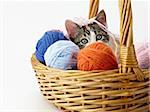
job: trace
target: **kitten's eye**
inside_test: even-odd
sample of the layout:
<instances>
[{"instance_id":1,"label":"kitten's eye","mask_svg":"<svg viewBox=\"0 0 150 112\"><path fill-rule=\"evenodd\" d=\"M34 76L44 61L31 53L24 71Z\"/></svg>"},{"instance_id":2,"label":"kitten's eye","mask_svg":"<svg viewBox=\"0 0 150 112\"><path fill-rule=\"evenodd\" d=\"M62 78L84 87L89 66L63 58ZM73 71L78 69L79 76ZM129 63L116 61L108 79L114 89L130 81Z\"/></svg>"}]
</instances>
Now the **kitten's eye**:
<instances>
[{"instance_id":1,"label":"kitten's eye","mask_svg":"<svg viewBox=\"0 0 150 112\"><path fill-rule=\"evenodd\" d=\"M97 35L96 37L96 41L99 40L103 39L102 38L102 36L101 35Z\"/></svg>"},{"instance_id":2,"label":"kitten's eye","mask_svg":"<svg viewBox=\"0 0 150 112\"><path fill-rule=\"evenodd\" d=\"M80 41L84 44L87 44L88 42L88 40L84 38L85 39L83 39Z\"/></svg>"}]
</instances>

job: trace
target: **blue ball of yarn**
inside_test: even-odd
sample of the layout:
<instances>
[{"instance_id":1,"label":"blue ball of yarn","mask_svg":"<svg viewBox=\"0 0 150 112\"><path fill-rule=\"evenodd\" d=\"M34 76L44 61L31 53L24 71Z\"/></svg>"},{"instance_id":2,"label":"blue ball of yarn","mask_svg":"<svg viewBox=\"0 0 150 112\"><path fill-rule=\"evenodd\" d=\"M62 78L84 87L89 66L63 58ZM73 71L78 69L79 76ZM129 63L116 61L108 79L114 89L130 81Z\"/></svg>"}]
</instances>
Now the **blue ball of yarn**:
<instances>
[{"instance_id":1,"label":"blue ball of yarn","mask_svg":"<svg viewBox=\"0 0 150 112\"><path fill-rule=\"evenodd\" d=\"M47 66L59 69L63 69L65 70L72 69L76 69L77 67L77 55L79 51L79 47L71 41L67 40L62 40L58 41L51 45L47 50L44 55L44 58Z\"/></svg>"},{"instance_id":2,"label":"blue ball of yarn","mask_svg":"<svg viewBox=\"0 0 150 112\"><path fill-rule=\"evenodd\" d=\"M59 40L66 40L68 39L64 36L63 32L61 32L57 30L51 30L53 31L49 31L45 32L45 33L40 40L38 40L36 47L36 52L35 53L36 57L40 62L45 63L44 56L45 51L46 53L47 48L55 42Z\"/></svg>"}]
</instances>

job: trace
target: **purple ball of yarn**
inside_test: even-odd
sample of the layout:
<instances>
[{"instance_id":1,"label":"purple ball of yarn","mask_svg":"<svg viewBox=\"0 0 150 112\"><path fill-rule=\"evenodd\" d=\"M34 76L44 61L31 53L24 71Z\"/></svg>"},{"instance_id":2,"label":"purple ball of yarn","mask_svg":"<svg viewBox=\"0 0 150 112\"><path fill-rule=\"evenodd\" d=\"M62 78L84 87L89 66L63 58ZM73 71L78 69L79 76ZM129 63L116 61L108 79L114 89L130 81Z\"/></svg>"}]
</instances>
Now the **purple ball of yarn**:
<instances>
[{"instance_id":1,"label":"purple ball of yarn","mask_svg":"<svg viewBox=\"0 0 150 112\"><path fill-rule=\"evenodd\" d=\"M150 68L150 43L146 42L148 43L142 43L141 45L137 46L136 54L137 56L138 63L141 68L146 69Z\"/></svg>"},{"instance_id":2,"label":"purple ball of yarn","mask_svg":"<svg viewBox=\"0 0 150 112\"><path fill-rule=\"evenodd\" d=\"M41 62L45 64L44 55L44 54L49 46L56 42L56 41L61 40L69 40L64 36L63 32L56 30L53 30L49 31L45 32L45 33L40 40L38 40L36 47L35 55L37 59Z\"/></svg>"}]
</instances>

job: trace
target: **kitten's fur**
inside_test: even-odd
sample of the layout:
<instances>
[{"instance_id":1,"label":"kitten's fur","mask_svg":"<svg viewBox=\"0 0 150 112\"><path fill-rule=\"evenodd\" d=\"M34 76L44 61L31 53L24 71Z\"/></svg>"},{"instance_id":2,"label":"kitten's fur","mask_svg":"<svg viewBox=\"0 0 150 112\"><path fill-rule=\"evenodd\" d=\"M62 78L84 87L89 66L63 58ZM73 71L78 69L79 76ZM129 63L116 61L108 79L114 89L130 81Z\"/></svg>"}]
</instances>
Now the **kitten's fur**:
<instances>
[{"instance_id":1,"label":"kitten's fur","mask_svg":"<svg viewBox=\"0 0 150 112\"><path fill-rule=\"evenodd\" d=\"M105 31L95 22L85 25L81 27L76 23L70 20L66 20L65 24L66 28L66 29L71 40L81 48L83 48L88 45L92 43L97 41L101 41L105 43L108 43L109 41L109 36L107 32ZM105 11L103 10L102 9L96 17L96 20L107 28L107 24Z\"/></svg>"}]
</instances>

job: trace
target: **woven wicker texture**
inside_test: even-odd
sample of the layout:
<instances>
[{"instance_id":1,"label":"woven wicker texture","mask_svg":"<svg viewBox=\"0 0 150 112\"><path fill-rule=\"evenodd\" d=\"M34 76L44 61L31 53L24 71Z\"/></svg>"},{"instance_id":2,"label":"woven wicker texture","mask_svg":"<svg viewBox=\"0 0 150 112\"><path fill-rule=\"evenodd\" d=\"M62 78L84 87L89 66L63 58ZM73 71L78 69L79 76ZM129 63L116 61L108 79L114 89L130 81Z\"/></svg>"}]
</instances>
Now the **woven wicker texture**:
<instances>
[{"instance_id":1,"label":"woven wicker texture","mask_svg":"<svg viewBox=\"0 0 150 112\"><path fill-rule=\"evenodd\" d=\"M35 57L35 55L32 56L31 61L34 70L39 83L41 92L47 100L66 112L149 112L149 86L150 70L146 69L141 70L138 65L135 54L135 50L133 44L132 20L131 0L119 0L120 14L120 30L121 40L120 38L121 46L121 61L120 68L115 70L101 71L91 71L67 70L65 71L48 67L40 63ZM89 18L93 17L97 14L99 2L99 0L90 0L90 5Z\"/></svg>"}]
</instances>

